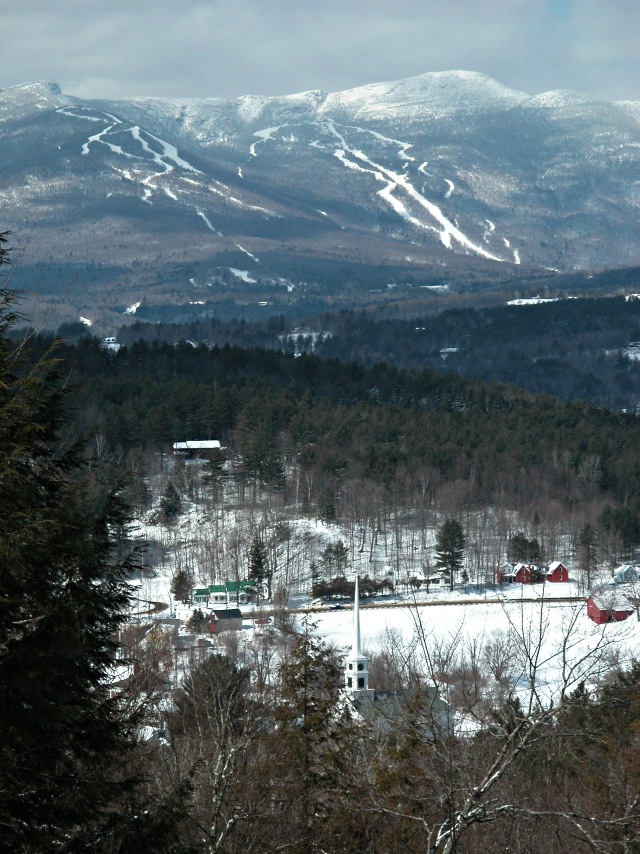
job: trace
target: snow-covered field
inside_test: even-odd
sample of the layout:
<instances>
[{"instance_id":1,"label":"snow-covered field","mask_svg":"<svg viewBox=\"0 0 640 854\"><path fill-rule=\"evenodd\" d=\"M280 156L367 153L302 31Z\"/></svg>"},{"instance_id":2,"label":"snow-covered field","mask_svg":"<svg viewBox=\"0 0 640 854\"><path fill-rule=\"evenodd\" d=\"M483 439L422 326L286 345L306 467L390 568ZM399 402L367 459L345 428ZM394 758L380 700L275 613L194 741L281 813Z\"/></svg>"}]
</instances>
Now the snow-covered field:
<instances>
[{"instance_id":1,"label":"snow-covered field","mask_svg":"<svg viewBox=\"0 0 640 854\"><path fill-rule=\"evenodd\" d=\"M585 677L588 684L613 663L623 664L640 655L640 624L634 616L620 623L597 626L587 616L584 590L576 583L505 584L501 586L479 582L456 585L454 590L433 588L413 591L406 581L420 567L421 556L399 572L400 562L390 551L371 561L366 549L361 555L351 541L351 558L346 573L348 577L370 573L388 577L396 581L396 593L361 603L360 628L363 649L370 655L392 649L406 662L422 666L432 656L448 654L451 660L461 661L472 648L506 648L516 682L526 683L534 669L537 688L549 699L557 697L559 691L573 689ZM186 507L183 516L170 528L149 521L141 522L135 536L161 545L162 560L135 582L136 600L132 612L139 614L161 602L161 616L177 616L186 622L194 607L174 602L169 588L175 569L185 565L193 571L196 587L221 578L220 566L229 568L232 555L227 549L225 537L248 543L256 525L255 514L218 506L214 514L195 504ZM324 547L342 537L349 545L349 533L333 526L301 518L288 520L289 540L279 559L279 568L273 580L276 589L280 573L289 572L288 588L291 582L288 606L299 626L306 615L322 638L342 653L349 651L354 619L351 603L344 601L335 610L328 604L310 600L309 562L318 557ZM245 615L242 636L247 642L254 636L253 605L241 606ZM209 555L214 541L218 552L207 569L203 556ZM419 554L421 549L412 544L406 554ZM265 602L260 608L267 614L272 606ZM415 543L408 533L403 540ZM212 576L214 565L218 569L215 580ZM239 560L244 567L244 550Z\"/></svg>"}]
</instances>

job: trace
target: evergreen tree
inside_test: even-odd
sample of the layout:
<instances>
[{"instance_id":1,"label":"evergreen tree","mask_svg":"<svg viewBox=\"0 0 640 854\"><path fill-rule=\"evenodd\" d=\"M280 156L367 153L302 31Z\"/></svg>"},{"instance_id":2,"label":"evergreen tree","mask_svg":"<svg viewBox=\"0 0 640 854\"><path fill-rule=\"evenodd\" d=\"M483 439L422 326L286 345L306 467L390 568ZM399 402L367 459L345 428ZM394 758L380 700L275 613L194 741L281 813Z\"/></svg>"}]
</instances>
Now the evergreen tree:
<instances>
[{"instance_id":1,"label":"evergreen tree","mask_svg":"<svg viewBox=\"0 0 640 854\"><path fill-rule=\"evenodd\" d=\"M349 555L349 551L341 539L336 542L328 544L323 551L320 558L324 570L330 581L334 575L340 576L344 575L348 564Z\"/></svg>"},{"instance_id":2,"label":"evergreen tree","mask_svg":"<svg viewBox=\"0 0 640 854\"><path fill-rule=\"evenodd\" d=\"M248 577L256 586L258 601L261 595L263 582L267 581L270 584L270 573L266 546L260 536L256 534L252 541L248 557Z\"/></svg>"},{"instance_id":3,"label":"evergreen tree","mask_svg":"<svg viewBox=\"0 0 640 854\"><path fill-rule=\"evenodd\" d=\"M192 578L189 572L184 567L177 570L177 571L173 577L170 588L172 594L175 599L185 602L190 600L192 589Z\"/></svg>"},{"instance_id":4,"label":"evergreen tree","mask_svg":"<svg viewBox=\"0 0 640 854\"><path fill-rule=\"evenodd\" d=\"M171 524L179 514L181 509L181 503L179 494L174 484L170 481L167 485L160 501L160 508L167 523Z\"/></svg>"},{"instance_id":5,"label":"evergreen tree","mask_svg":"<svg viewBox=\"0 0 640 854\"><path fill-rule=\"evenodd\" d=\"M202 480L205 485L210 491L211 497L215 500L217 499L224 480L225 472L224 468L225 460L225 453L222 448L209 450L205 461Z\"/></svg>"},{"instance_id":6,"label":"evergreen tree","mask_svg":"<svg viewBox=\"0 0 640 854\"><path fill-rule=\"evenodd\" d=\"M341 704L342 669L334 651L325 646L315 633L315 627L304 618L301 632L296 635L290 654L280 667L282 702L276 713L278 720L275 751L280 768L276 788L285 787L278 799L289 803L287 835L290 848L300 852L312 852L324 850L341 850L329 843L336 830L336 824L330 819L339 813L349 795L343 789L347 769L354 760L349 751L355 743L357 727L352 717ZM295 791L295 798L291 799L291 791Z\"/></svg>"},{"instance_id":7,"label":"evergreen tree","mask_svg":"<svg viewBox=\"0 0 640 854\"><path fill-rule=\"evenodd\" d=\"M193 609L193 612L186 625L191 632L200 633L207 631L209 620L201 609Z\"/></svg>"},{"instance_id":8,"label":"evergreen tree","mask_svg":"<svg viewBox=\"0 0 640 854\"><path fill-rule=\"evenodd\" d=\"M66 401L61 365L50 355L27 369L6 337L14 322L15 295L0 289L0 559L0 815L2 846L6 851L95 851L107 836L126 834L123 803L131 786L125 770L119 771L133 744L135 721L119 697L111 697L108 684L116 654L116 634L124 621L131 592L126 580L132 562L119 556L116 536L126 523L126 509L115 494L90 495L81 446L68 441Z\"/></svg>"},{"instance_id":9,"label":"evergreen tree","mask_svg":"<svg viewBox=\"0 0 640 854\"><path fill-rule=\"evenodd\" d=\"M436 556L436 566L450 573L450 589L453 590L453 586L455 574L462 569L466 544L466 537L460 523L455 519L448 517L438 529L436 535L436 546L435 550Z\"/></svg>"},{"instance_id":10,"label":"evergreen tree","mask_svg":"<svg viewBox=\"0 0 640 854\"><path fill-rule=\"evenodd\" d=\"M512 561L516 563L521 562L528 562L538 563L541 559L541 548L537 539L529 540L522 531L518 531L509 538L508 549L509 556Z\"/></svg>"}]
</instances>

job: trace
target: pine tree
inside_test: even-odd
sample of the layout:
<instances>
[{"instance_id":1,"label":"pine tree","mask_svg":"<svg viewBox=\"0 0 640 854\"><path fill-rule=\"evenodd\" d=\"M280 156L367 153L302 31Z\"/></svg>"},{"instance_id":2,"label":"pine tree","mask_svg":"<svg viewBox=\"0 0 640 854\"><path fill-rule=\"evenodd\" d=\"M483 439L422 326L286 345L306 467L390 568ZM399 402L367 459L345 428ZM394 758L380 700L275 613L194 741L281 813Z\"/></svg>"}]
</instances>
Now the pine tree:
<instances>
[{"instance_id":1,"label":"pine tree","mask_svg":"<svg viewBox=\"0 0 640 854\"><path fill-rule=\"evenodd\" d=\"M248 557L248 577L256 586L258 601L261 595L263 583L266 581L270 583L270 573L266 547L259 535L255 535L252 541Z\"/></svg>"},{"instance_id":2,"label":"pine tree","mask_svg":"<svg viewBox=\"0 0 640 854\"><path fill-rule=\"evenodd\" d=\"M116 635L124 620L130 597L126 576L131 567L129 559L118 557L117 535L126 523L126 510L114 493L97 498L88 492L81 446L67 441L66 393L63 387L61 367L51 355L28 367L8 342L8 333L15 321L15 294L5 289L0 290L0 568L0 822L3 849L9 851L91 850L109 832L109 822L119 823L129 785L117 768L126 759L133 742L134 720L118 698L110 697L108 682L116 654Z\"/></svg>"},{"instance_id":3,"label":"pine tree","mask_svg":"<svg viewBox=\"0 0 640 854\"><path fill-rule=\"evenodd\" d=\"M170 588L172 596L177 600L185 602L190 600L192 591L192 578L189 572L184 567L177 570L172 580Z\"/></svg>"},{"instance_id":4,"label":"pine tree","mask_svg":"<svg viewBox=\"0 0 640 854\"><path fill-rule=\"evenodd\" d=\"M314 625L304 618L302 629L295 637L290 654L280 667L282 702L277 711L278 724L275 753L282 768L277 785L285 787L283 801L294 789L296 797L291 800L287 818L291 847L300 853L336 849L328 842L335 829L331 817L339 813L347 795L341 788L346 770L352 760L349 751L356 740L356 726L354 720L341 705L342 670L334 651L324 645L316 634Z\"/></svg>"},{"instance_id":5,"label":"pine tree","mask_svg":"<svg viewBox=\"0 0 640 854\"><path fill-rule=\"evenodd\" d=\"M509 538L508 549L508 553L511 560L515 562L531 562L536 563L541 560L541 549L538 539L529 540L522 531L518 531Z\"/></svg>"},{"instance_id":6,"label":"pine tree","mask_svg":"<svg viewBox=\"0 0 640 854\"><path fill-rule=\"evenodd\" d=\"M450 589L453 590L453 586L455 574L462 569L466 544L466 537L461 525L456 519L447 518L436 532L436 559L435 563L437 567L449 572L450 576Z\"/></svg>"},{"instance_id":7,"label":"pine tree","mask_svg":"<svg viewBox=\"0 0 640 854\"><path fill-rule=\"evenodd\" d=\"M181 511L181 501L177 490L173 483L170 481L167 486L160 501L160 508L167 523L170 524L174 521Z\"/></svg>"}]
</instances>

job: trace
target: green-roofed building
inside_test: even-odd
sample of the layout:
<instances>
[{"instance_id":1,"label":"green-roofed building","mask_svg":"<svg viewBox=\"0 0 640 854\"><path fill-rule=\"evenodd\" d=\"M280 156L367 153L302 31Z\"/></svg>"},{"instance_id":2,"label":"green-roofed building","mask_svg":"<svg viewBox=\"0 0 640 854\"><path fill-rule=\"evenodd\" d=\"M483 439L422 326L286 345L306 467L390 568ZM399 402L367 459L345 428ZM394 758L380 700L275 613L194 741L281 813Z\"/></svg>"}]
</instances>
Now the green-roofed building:
<instances>
[{"instance_id":1,"label":"green-roofed building","mask_svg":"<svg viewBox=\"0 0 640 854\"><path fill-rule=\"evenodd\" d=\"M222 583L211 584L207 587L199 588L194 588L192 596L194 604L203 604L208 606L218 604L245 604L250 601L251 594L255 589L250 581L232 581L228 580Z\"/></svg>"}]
</instances>

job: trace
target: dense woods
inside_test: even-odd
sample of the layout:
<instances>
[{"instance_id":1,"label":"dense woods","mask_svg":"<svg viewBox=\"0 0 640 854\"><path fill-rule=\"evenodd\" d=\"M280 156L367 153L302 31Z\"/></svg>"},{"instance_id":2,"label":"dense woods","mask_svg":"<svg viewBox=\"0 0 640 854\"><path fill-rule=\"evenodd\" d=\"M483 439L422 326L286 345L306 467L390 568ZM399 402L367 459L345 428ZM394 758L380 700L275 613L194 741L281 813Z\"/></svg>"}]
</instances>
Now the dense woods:
<instances>
[{"instance_id":1,"label":"dense woods","mask_svg":"<svg viewBox=\"0 0 640 854\"><path fill-rule=\"evenodd\" d=\"M309 313L297 321L278 316L258 322L209 320L198 323L146 324L138 322L119 330L118 339L130 345L139 340L175 343L185 339L197 343L282 349L291 352L313 352L321 357L370 366L379 363L417 370L428 368L439 373L456 373L472 379L501 382L568 400L582 400L610 408L634 410L640 401L640 368L633 345L640 340L640 300L619 296L591 297L525 304L451 308L452 297L430 306L428 313L421 302L398 307L328 313L311 317ZM637 271L630 271L626 289L640 288ZM87 332L79 325L66 327L60 331L67 336ZM597 279L606 288L606 275Z\"/></svg>"},{"instance_id":2,"label":"dense woods","mask_svg":"<svg viewBox=\"0 0 640 854\"><path fill-rule=\"evenodd\" d=\"M511 620L506 632L436 644L415 611L416 635L409 648L390 632L370 662L370 686L388 700L378 714L356 714L344 694L340 653L321 642L310 618L294 627L279 573L273 596L274 623L243 645L230 634L213 649L201 638L180 660L160 625L124 624L130 595L125 579L140 568L128 534L129 511L154 517L181 554L176 527L186 502L199 506L214 548L224 533L215 513L229 494L235 507L256 511L249 538L235 543L236 559L256 585L271 586L275 554L291 542L289 507L300 515L342 525L350 540L329 543L301 577L319 595L352 597L354 584L344 576L355 551L373 550L377 538L393 541L437 527L435 565L455 576L468 549L491 574L500 555L528 559L552 555L560 534L573 537L578 562L589 579L599 561L632 555L640 540L640 427L637 416L426 370L349 363L268 349L136 341L113 353L85 335L73 345L36 334L7 338L14 321L13 298L5 291L0 338L0 503L0 680L4 695L0 822L11 850L238 854L248 851L474 854L481 851L630 853L640 845L639 773L640 668L620 662L603 626L578 659L571 657L578 640L577 611L570 613L554 654L566 663L557 690L546 692L545 615L541 607L537 627ZM168 460L172 441L216 437L224 446L197 469ZM189 596L192 565L177 563L171 589L176 598ZM361 581L365 597L393 589L393 576ZM479 528L491 518L501 532L484 551ZM197 635L207 623L196 612L189 628ZM115 666L130 675L113 682Z\"/></svg>"},{"instance_id":3,"label":"dense woods","mask_svg":"<svg viewBox=\"0 0 640 854\"><path fill-rule=\"evenodd\" d=\"M522 510L544 521L551 515L579 514L582 524L600 522L608 533L622 541L620 555L640 540L640 427L636 415L613 412L581 402L564 403L550 397L431 371L408 371L381 364L370 367L264 349L137 343L111 354L97 340L88 338L58 350L68 367L79 433L95 433L122 462L142 449L152 456L178 440L215 437L223 442L235 478L247 489L261 484L296 500L324 517L345 520L355 495L379 495L381 501L404 507L434 507L455 512L494 503ZM34 338L30 343L35 356L50 344L49 340Z\"/></svg>"}]
</instances>

